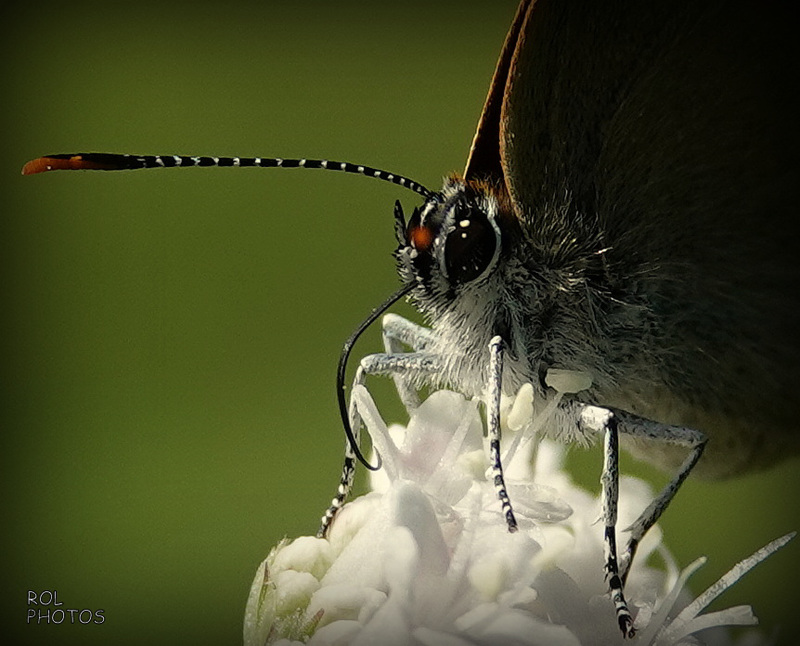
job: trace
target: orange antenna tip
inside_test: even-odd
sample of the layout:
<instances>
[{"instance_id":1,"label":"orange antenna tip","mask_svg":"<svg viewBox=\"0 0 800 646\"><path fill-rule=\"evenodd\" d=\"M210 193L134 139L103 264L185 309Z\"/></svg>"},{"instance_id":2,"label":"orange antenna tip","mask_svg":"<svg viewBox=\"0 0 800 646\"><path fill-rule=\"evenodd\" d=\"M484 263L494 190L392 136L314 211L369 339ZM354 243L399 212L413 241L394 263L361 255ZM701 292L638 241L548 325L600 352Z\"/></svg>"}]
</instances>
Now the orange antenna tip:
<instances>
[{"instance_id":1,"label":"orange antenna tip","mask_svg":"<svg viewBox=\"0 0 800 646\"><path fill-rule=\"evenodd\" d=\"M83 155L78 154L74 155L64 155L44 156L30 161L25 164L22 170L22 175L30 175L55 170L108 170L114 167L110 165L101 163L95 160L86 159Z\"/></svg>"}]
</instances>

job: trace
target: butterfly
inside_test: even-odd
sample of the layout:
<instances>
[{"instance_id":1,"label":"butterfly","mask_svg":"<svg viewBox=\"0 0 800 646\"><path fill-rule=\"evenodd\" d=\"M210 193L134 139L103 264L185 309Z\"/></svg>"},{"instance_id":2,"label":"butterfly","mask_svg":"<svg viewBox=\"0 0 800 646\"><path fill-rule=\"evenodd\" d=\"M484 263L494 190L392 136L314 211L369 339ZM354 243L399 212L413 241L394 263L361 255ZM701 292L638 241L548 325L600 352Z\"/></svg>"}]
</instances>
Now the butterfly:
<instances>
[{"instance_id":1,"label":"butterfly","mask_svg":"<svg viewBox=\"0 0 800 646\"><path fill-rule=\"evenodd\" d=\"M187 166L305 167L358 173L409 188L424 199L408 216L395 204L396 261L402 287L366 319L344 346L336 389L348 442L340 489L321 523L323 536L351 490L357 460L374 469L359 449L360 417L356 406L348 406L344 384L348 357L357 337L396 301L407 296L431 323L428 329L392 315L383 319L386 352L361 359L355 382L380 373L395 376L402 401L414 408L419 384L447 384L469 395L486 395L492 474L509 531L517 528L500 461L499 395L531 382L539 398L553 397L551 374L560 369L587 375L586 386L560 400L550 433L566 441L599 434L604 438L603 517L607 579L622 634L633 636L633 619L624 596L624 584L639 541L662 514L690 472L724 478L771 464L800 449L793 400L800 362L796 333L800 330L798 265L791 242L800 188L797 94L789 86L799 74L788 9L749 1L575 3L563 0L522 1L507 34L463 174L449 177L437 192L399 174L345 162L301 159L84 154L49 155L27 163L25 174L62 169L114 170ZM616 517L620 439L637 455L674 471L674 477L634 523L623 551L617 548Z\"/></svg>"}]
</instances>

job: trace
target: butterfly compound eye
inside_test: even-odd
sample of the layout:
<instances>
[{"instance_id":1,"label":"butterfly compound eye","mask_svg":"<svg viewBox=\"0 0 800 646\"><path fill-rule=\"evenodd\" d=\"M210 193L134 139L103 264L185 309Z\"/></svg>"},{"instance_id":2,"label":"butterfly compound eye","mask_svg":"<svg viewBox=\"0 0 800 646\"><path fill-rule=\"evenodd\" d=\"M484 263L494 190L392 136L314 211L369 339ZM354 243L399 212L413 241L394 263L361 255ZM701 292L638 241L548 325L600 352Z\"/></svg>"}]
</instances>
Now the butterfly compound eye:
<instances>
[{"instance_id":1,"label":"butterfly compound eye","mask_svg":"<svg viewBox=\"0 0 800 646\"><path fill-rule=\"evenodd\" d=\"M454 286L471 282L482 276L493 265L496 258L499 243L497 230L483 211L477 208L468 209L459 204L454 214L453 229L446 237L444 248L444 265L449 280Z\"/></svg>"}]
</instances>

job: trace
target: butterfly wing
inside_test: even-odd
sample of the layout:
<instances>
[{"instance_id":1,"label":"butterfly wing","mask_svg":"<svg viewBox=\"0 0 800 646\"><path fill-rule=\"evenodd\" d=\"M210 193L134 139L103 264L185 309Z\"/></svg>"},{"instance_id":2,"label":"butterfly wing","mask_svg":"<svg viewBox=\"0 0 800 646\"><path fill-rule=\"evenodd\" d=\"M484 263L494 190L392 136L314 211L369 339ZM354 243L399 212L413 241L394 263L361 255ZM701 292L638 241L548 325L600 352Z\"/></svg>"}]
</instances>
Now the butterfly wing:
<instances>
[{"instance_id":1,"label":"butterfly wing","mask_svg":"<svg viewBox=\"0 0 800 646\"><path fill-rule=\"evenodd\" d=\"M503 171L500 161L500 119L513 56L520 45L520 36L523 25L534 0L523 0L520 4L510 27L494 72L490 87L472 144L463 177L469 180L480 179L503 183Z\"/></svg>"},{"instance_id":2,"label":"butterfly wing","mask_svg":"<svg viewBox=\"0 0 800 646\"><path fill-rule=\"evenodd\" d=\"M596 394L602 404L620 406L659 421L695 426L713 437L699 470L722 476L766 463L800 447L792 403L799 367L800 285L796 255L786 236L796 230L796 212L800 197L798 95L792 87L800 70L788 9L775 2L626 2L582 3L542 0L521 4L498 67L466 170L495 174L493 133L497 132L502 174L516 214L531 244L550 250L553 264L570 254L563 241L574 240L603 252L603 275L587 280L587 301L606 303L590 315L605 317L604 338L597 340L610 363L602 368L615 376L614 385ZM683 454L658 454L657 460L678 461Z\"/></svg>"}]
</instances>

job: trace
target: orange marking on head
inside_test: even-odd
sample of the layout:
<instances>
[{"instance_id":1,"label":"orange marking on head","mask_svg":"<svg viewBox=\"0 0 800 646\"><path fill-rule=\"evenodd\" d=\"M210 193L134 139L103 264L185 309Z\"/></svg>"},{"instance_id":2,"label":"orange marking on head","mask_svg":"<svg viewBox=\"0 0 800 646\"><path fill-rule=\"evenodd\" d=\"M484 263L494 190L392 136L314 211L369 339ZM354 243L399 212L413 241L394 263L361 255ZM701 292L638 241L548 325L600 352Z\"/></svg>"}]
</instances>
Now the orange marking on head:
<instances>
[{"instance_id":1,"label":"orange marking on head","mask_svg":"<svg viewBox=\"0 0 800 646\"><path fill-rule=\"evenodd\" d=\"M417 226L409 231L409 239L413 247L418 250L427 251L432 245L434 237L431 229L425 226Z\"/></svg>"}]
</instances>

